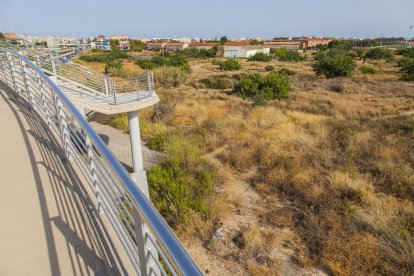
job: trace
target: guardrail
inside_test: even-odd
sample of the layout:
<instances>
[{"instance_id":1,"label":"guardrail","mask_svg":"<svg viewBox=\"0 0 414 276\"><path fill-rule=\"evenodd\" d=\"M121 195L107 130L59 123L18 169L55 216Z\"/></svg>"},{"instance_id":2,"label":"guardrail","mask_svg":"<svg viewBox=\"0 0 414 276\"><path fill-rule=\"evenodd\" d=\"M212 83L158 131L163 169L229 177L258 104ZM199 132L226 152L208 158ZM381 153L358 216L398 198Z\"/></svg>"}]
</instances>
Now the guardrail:
<instances>
[{"instance_id":1,"label":"guardrail","mask_svg":"<svg viewBox=\"0 0 414 276\"><path fill-rule=\"evenodd\" d=\"M133 78L116 78L92 70L80 64L70 61L70 57L76 53L75 49L70 51L64 50L56 54L48 49L39 49L32 46L34 45L26 45L22 47L18 44L14 44L9 41L4 39L0 39L0 47L11 49L22 54L31 61L48 74L56 77L58 81L59 86L71 89L71 86L77 86L77 91L86 94L93 94L104 101L107 97L111 101L118 96L115 94L126 93L137 93L153 91L153 78L151 71L146 71L142 74ZM113 102L117 103L116 98Z\"/></svg>"},{"instance_id":2,"label":"guardrail","mask_svg":"<svg viewBox=\"0 0 414 276\"><path fill-rule=\"evenodd\" d=\"M151 203L131 179L126 171L83 116L53 81L31 61L18 52L4 48L0 48L0 80L7 84L19 96L27 101L31 110L39 115L45 122L49 131L61 140L61 146L67 160L76 165L91 190L98 210L102 210L109 221L112 228L120 242L137 274L142 275L201 275L202 273L169 227Z\"/></svg>"}]
</instances>

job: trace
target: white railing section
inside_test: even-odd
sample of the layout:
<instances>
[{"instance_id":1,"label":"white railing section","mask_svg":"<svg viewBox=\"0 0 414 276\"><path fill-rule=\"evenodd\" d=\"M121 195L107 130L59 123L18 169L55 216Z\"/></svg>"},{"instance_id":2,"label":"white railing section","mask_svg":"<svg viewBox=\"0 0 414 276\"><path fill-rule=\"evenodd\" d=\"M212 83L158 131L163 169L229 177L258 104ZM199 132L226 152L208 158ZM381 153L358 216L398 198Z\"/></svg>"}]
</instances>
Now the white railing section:
<instances>
[{"instance_id":1,"label":"white railing section","mask_svg":"<svg viewBox=\"0 0 414 276\"><path fill-rule=\"evenodd\" d=\"M96 203L96 209L104 213L138 275L201 275L200 270L155 208L132 180L126 171L79 111L75 107L58 86L40 69L30 60L18 52L4 48L0 48L0 80L14 90L16 95L26 100L32 112L36 112L45 122L49 131L60 139L65 158L70 162L76 165L89 187L93 192Z\"/></svg>"},{"instance_id":2,"label":"white railing section","mask_svg":"<svg viewBox=\"0 0 414 276\"><path fill-rule=\"evenodd\" d=\"M75 94L96 99L103 103L114 105L129 103L134 101L141 100L149 95L153 90L153 79L152 72L146 71L142 74L133 78L125 78L113 77L92 70L78 63L72 62L71 58L77 54L77 50L72 49L62 50L56 53L48 49L40 48L36 48L31 45L24 45L24 48L19 44L13 44L8 40L0 40L0 47L11 49L20 53L33 62L47 74L54 77L57 81L58 86L62 88L64 92L75 92ZM132 96L120 95L126 93Z\"/></svg>"}]
</instances>

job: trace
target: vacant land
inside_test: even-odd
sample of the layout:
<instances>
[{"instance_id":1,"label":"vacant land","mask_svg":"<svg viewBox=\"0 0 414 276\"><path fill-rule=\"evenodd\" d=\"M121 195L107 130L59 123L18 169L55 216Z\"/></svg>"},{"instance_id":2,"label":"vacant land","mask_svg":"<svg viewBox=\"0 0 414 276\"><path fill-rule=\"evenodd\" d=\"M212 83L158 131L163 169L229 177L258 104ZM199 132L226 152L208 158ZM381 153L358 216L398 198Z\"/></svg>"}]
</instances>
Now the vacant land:
<instances>
[{"instance_id":1,"label":"vacant land","mask_svg":"<svg viewBox=\"0 0 414 276\"><path fill-rule=\"evenodd\" d=\"M174 88L158 86L157 90L162 102L154 109L141 110L143 136L151 148L165 152L171 158L148 173L153 199L157 207L175 229L201 267L208 273L215 275L247 274L264 275L332 274L337 275L366 274L394 274L401 275L414 273L414 96L414 82L400 82L401 73L395 62L377 61L357 61L358 67L352 77L328 79L316 76L311 67L312 57L308 52L308 62L282 62L274 59L268 62L240 61L243 69L229 72L222 71L208 59L191 59L190 63L192 71L183 85ZM293 88L288 98L268 102L263 106L256 106L231 91L240 73L253 72L266 75L270 64L276 72L283 69ZM114 126L126 130L125 116L121 115L108 121ZM375 68L373 74L363 74L362 66ZM169 189L168 182L161 185L166 178L175 183ZM190 187L184 193L176 187ZM175 200L162 200L171 195ZM217 86L214 79L222 79ZM95 69L104 70L98 66L93 65Z\"/></svg>"}]
</instances>

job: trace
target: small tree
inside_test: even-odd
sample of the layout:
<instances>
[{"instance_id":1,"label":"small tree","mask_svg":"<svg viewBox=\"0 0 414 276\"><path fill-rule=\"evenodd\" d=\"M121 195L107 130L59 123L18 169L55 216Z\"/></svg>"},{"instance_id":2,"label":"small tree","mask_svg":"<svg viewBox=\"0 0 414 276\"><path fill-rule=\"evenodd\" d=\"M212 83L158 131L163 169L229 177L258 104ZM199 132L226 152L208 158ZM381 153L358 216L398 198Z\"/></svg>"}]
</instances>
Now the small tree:
<instances>
[{"instance_id":1,"label":"small tree","mask_svg":"<svg viewBox=\"0 0 414 276\"><path fill-rule=\"evenodd\" d=\"M4 39L6 37L3 35L4 34L0 32L0 39Z\"/></svg>"},{"instance_id":2,"label":"small tree","mask_svg":"<svg viewBox=\"0 0 414 276\"><path fill-rule=\"evenodd\" d=\"M228 40L227 36L222 36L220 39L220 44L224 45L224 44L228 42Z\"/></svg>"},{"instance_id":3,"label":"small tree","mask_svg":"<svg viewBox=\"0 0 414 276\"><path fill-rule=\"evenodd\" d=\"M356 67L356 62L350 57L342 55L338 55L334 56L325 56L319 59L312 64L312 66L317 75L324 75L328 78L341 77L347 77L351 76L353 72Z\"/></svg>"}]
</instances>

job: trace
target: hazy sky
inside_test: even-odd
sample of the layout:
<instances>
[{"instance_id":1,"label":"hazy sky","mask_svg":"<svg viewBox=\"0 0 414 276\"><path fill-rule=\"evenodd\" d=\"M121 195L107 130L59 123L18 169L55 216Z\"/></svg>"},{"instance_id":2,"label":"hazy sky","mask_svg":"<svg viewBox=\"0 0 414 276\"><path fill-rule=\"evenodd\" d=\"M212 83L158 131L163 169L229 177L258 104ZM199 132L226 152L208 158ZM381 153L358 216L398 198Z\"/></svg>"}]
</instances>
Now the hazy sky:
<instances>
[{"instance_id":1,"label":"hazy sky","mask_svg":"<svg viewBox=\"0 0 414 276\"><path fill-rule=\"evenodd\" d=\"M212 38L224 35L231 37L257 37L270 38L278 36L290 36L311 35L345 37L409 36L409 25L414 25L414 0L286 0L138 0L111 1L103 0L0 0L0 32L14 32L28 34L74 36L86 36L123 34L133 37L199 37ZM410 35L414 36L414 28Z\"/></svg>"}]
</instances>

